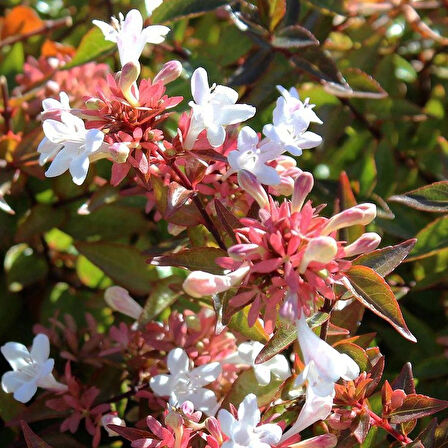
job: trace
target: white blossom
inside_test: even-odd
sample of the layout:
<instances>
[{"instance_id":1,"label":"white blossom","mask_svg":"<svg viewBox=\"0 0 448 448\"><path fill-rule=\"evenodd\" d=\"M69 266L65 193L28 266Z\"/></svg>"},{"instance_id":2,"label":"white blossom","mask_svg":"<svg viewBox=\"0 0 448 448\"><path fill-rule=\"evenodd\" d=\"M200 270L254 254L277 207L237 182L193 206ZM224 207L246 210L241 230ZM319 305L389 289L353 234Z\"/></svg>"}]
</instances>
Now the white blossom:
<instances>
[{"instance_id":1,"label":"white blossom","mask_svg":"<svg viewBox=\"0 0 448 448\"><path fill-rule=\"evenodd\" d=\"M308 98L304 103L300 101L299 96L295 88L292 88L288 91L280 86L278 87L282 94L277 100L276 106L273 112L273 124L268 124L264 126L263 131L264 135L272 141L277 143L283 146L284 150L296 156L300 156L303 149L308 149L316 147L322 142L322 138L318 135L307 130L311 122L322 123L312 109L314 106L309 104Z\"/></svg>"},{"instance_id":2,"label":"white blossom","mask_svg":"<svg viewBox=\"0 0 448 448\"><path fill-rule=\"evenodd\" d=\"M241 130L238 136L237 150L231 151L228 155L228 161L231 168L230 173L245 170L255 175L259 182L266 185L277 185L282 181L277 171L274 167L266 165L266 162L276 159L283 151L282 147L274 143L265 141L260 144L258 134L251 128L245 125Z\"/></svg>"},{"instance_id":3,"label":"white blossom","mask_svg":"<svg viewBox=\"0 0 448 448\"><path fill-rule=\"evenodd\" d=\"M108 425L112 425L111 424L124 427L126 426L126 422L118 416L116 412L111 412L113 413L108 413L103 415L101 418L101 423L104 428L110 437L114 437L119 435L118 433L108 427Z\"/></svg>"},{"instance_id":4,"label":"white blossom","mask_svg":"<svg viewBox=\"0 0 448 448\"><path fill-rule=\"evenodd\" d=\"M86 178L89 166L89 158L91 158L103 148L104 133L96 129L86 130L84 123L81 119L67 112L61 112L61 121L50 119L45 120L43 124L43 128L45 136L39 145L37 150L40 154L39 162L41 165L45 164L48 160L53 159L50 166L44 174L48 177L55 177L60 175L69 170L74 182L78 185L82 184Z\"/></svg>"},{"instance_id":5,"label":"white blossom","mask_svg":"<svg viewBox=\"0 0 448 448\"><path fill-rule=\"evenodd\" d=\"M163 42L170 29L166 26L156 25L149 26L143 29L143 20L140 11L133 9L127 13L125 18L121 12L119 15L119 20L112 16L112 25L98 20L93 20L93 24L99 27L103 33L106 40L117 43L121 65L124 66L126 63L131 62L138 64L139 59L146 43L158 44Z\"/></svg>"},{"instance_id":6,"label":"white blossom","mask_svg":"<svg viewBox=\"0 0 448 448\"><path fill-rule=\"evenodd\" d=\"M335 391L334 384L341 378L348 380L354 380L359 376L360 370L358 366L348 355L340 353L315 334L306 322L303 313L296 323L299 343L306 367L296 380L296 386L306 383L306 401L294 425L283 435L282 439L286 440L319 420L325 419L331 412Z\"/></svg>"},{"instance_id":7,"label":"white blossom","mask_svg":"<svg viewBox=\"0 0 448 448\"><path fill-rule=\"evenodd\" d=\"M150 386L156 395L161 396L168 396L170 404L178 406L182 405L186 401L191 401L196 409L201 411L209 415L214 415L218 407L217 399L213 391L204 387L217 379L222 370L219 362L205 364L195 368L191 368L191 362L186 352L182 348L177 348L170 351L167 357L167 366L170 374L160 374L150 379Z\"/></svg>"},{"instance_id":8,"label":"white blossom","mask_svg":"<svg viewBox=\"0 0 448 448\"><path fill-rule=\"evenodd\" d=\"M222 431L229 439L220 448L270 448L276 445L280 441L282 433L281 427L275 424L265 424L258 426L260 419L260 412L257 403L257 397L253 394L248 394L238 407L238 420L231 413L224 409L220 410L218 414L218 418Z\"/></svg>"},{"instance_id":9,"label":"white blossom","mask_svg":"<svg viewBox=\"0 0 448 448\"><path fill-rule=\"evenodd\" d=\"M42 101L43 115L45 115L54 112L58 113L65 112L70 112L71 108L69 102L69 98L67 94L62 90L59 95L59 100L52 98L47 98Z\"/></svg>"},{"instance_id":10,"label":"white blossom","mask_svg":"<svg viewBox=\"0 0 448 448\"><path fill-rule=\"evenodd\" d=\"M225 126L239 123L246 120L254 115L256 110L253 106L242 104L236 104L238 97L238 93L234 90L228 87L220 85L215 85L209 86L207 71L203 68L199 68L194 71L191 80L192 95L194 100L189 103L193 111L190 126L183 146L187 149L191 149L201 131L206 130L208 140L211 146L217 147L223 144L226 136L225 130Z\"/></svg>"},{"instance_id":11,"label":"white blossom","mask_svg":"<svg viewBox=\"0 0 448 448\"><path fill-rule=\"evenodd\" d=\"M223 363L227 363L239 365L247 365L252 367L256 378L259 385L266 386L271 382L272 375L282 380L286 380L290 375L290 370L288 362L285 356L278 354L273 357L264 363L257 364L254 362L264 346L258 341L242 342L238 347L238 351L230 355L224 359Z\"/></svg>"},{"instance_id":12,"label":"white blossom","mask_svg":"<svg viewBox=\"0 0 448 448\"><path fill-rule=\"evenodd\" d=\"M65 391L67 386L56 381L52 373L54 366L54 360L49 358L50 346L48 337L44 334L38 334L33 341L32 347L30 351L22 344L15 342L9 342L1 347L1 351L13 370L3 374L2 379L2 389L7 393L13 393L16 400L26 404L34 395L39 387L56 391Z\"/></svg>"}]
</instances>

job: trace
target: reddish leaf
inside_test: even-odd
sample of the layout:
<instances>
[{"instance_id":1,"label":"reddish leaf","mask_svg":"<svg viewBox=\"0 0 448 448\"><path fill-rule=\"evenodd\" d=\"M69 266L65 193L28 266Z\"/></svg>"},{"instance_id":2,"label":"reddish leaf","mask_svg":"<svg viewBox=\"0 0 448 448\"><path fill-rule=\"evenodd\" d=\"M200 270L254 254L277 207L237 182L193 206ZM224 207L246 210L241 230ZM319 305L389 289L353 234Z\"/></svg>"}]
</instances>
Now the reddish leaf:
<instances>
[{"instance_id":1,"label":"reddish leaf","mask_svg":"<svg viewBox=\"0 0 448 448\"><path fill-rule=\"evenodd\" d=\"M448 401L440 400L423 395L417 394L409 394L405 399L402 406L392 411L390 415L390 420L392 424L402 423L428 416L441 411L448 407Z\"/></svg>"},{"instance_id":2,"label":"reddish leaf","mask_svg":"<svg viewBox=\"0 0 448 448\"><path fill-rule=\"evenodd\" d=\"M416 339L408 329L397 301L390 287L380 275L370 268L365 266L355 266L351 267L347 273L347 277L352 287L351 291L355 298L370 310L390 323L399 333L412 342L416 342Z\"/></svg>"},{"instance_id":3,"label":"reddish leaf","mask_svg":"<svg viewBox=\"0 0 448 448\"><path fill-rule=\"evenodd\" d=\"M362 410L360 414L358 416L356 428L354 429L353 434L354 436L360 444L362 444L366 438L368 434L371 425L370 422L370 417L366 410Z\"/></svg>"},{"instance_id":4,"label":"reddish leaf","mask_svg":"<svg viewBox=\"0 0 448 448\"><path fill-rule=\"evenodd\" d=\"M108 428L114 431L121 436L128 440L132 441L140 439L153 438L153 434L145 430L140 430L142 429L124 427L119 425L109 424Z\"/></svg>"},{"instance_id":5,"label":"reddish leaf","mask_svg":"<svg viewBox=\"0 0 448 448\"><path fill-rule=\"evenodd\" d=\"M413 238L394 246L388 246L358 257L353 262L354 265L359 265L368 266L383 277L391 273L406 257L413 248L417 240Z\"/></svg>"},{"instance_id":6,"label":"reddish leaf","mask_svg":"<svg viewBox=\"0 0 448 448\"><path fill-rule=\"evenodd\" d=\"M216 265L215 260L216 258L225 256L228 254L221 249L212 247L203 247L199 248L195 248L183 250L179 252L160 256L153 257L153 258L146 261L155 266L170 266L183 267L192 270L199 270L209 272L215 274L223 274L223 269Z\"/></svg>"},{"instance_id":7,"label":"reddish leaf","mask_svg":"<svg viewBox=\"0 0 448 448\"><path fill-rule=\"evenodd\" d=\"M20 423L25 440L26 443L28 448L53 448L49 445L43 440L33 432L26 422L22 420Z\"/></svg>"},{"instance_id":8,"label":"reddish leaf","mask_svg":"<svg viewBox=\"0 0 448 448\"><path fill-rule=\"evenodd\" d=\"M217 199L215 199L214 203L217 216L219 220L218 222L223 226L227 234L231 240L235 243L237 243L236 237L234 231L234 229L241 227L240 221Z\"/></svg>"},{"instance_id":9,"label":"reddish leaf","mask_svg":"<svg viewBox=\"0 0 448 448\"><path fill-rule=\"evenodd\" d=\"M383 374L385 364L385 360L384 356L381 356L378 360L373 366L369 372L372 380L366 387L366 395L367 397L371 395L375 392L376 388L380 382Z\"/></svg>"},{"instance_id":10,"label":"reddish leaf","mask_svg":"<svg viewBox=\"0 0 448 448\"><path fill-rule=\"evenodd\" d=\"M33 9L28 6L15 6L5 17L1 32L2 39L14 35L27 33L43 27L44 23Z\"/></svg>"},{"instance_id":11,"label":"reddish leaf","mask_svg":"<svg viewBox=\"0 0 448 448\"><path fill-rule=\"evenodd\" d=\"M416 393L411 363L407 362L403 367L400 373L393 381L391 385L394 390L398 389L402 389L407 394L414 394Z\"/></svg>"}]
</instances>

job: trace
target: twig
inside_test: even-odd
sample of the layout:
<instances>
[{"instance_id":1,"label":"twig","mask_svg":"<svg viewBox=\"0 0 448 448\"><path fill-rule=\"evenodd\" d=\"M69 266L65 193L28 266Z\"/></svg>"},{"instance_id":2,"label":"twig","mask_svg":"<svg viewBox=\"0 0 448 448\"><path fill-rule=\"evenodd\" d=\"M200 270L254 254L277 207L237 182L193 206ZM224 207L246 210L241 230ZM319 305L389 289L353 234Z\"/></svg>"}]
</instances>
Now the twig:
<instances>
[{"instance_id":1,"label":"twig","mask_svg":"<svg viewBox=\"0 0 448 448\"><path fill-rule=\"evenodd\" d=\"M11 109L9 105L9 101L8 86L6 77L2 75L0 78L0 86L3 103L3 107L2 114L4 119L5 129L5 134L12 130L12 123L11 121L12 113Z\"/></svg>"},{"instance_id":2,"label":"twig","mask_svg":"<svg viewBox=\"0 0 448 448\"><path fill-rule=\"evenodd\" d=\"M200 198L195 194L192 198L195 205L201 214L205 222L206 227L212 234L220 248L224 250L227 250L226 246L223 241L214 223L209 215L206 210ZM176 164L166 157L162 150L158 149L158 153L170 167L178 177L183 187L189 190L193 190L193 186L188 178L179 168Z\"/></svg>"},{"instance_id":3,"label":"twig","mask_svg":"<svg viewBox=\"0 0 448 448\"><path fill-rule=\"evenodd\" d=\"M326 341L330 322L330 316L323 324L321 328L320 337L322 340ZM331 313L331 311L333 307L332 301L326 298L324 304L320 311L327 313Z\"/></svg>"},{"instance_id":4,"label":"twig","mask_svg":"<svg viewBox=\"0 0 448 448\"><path fill-rule=\"evenodd\" d=\"M135 395L140 391L149 387L149 382L145 382L140 385L135 386L128 391L126 392L113 397L107 400L105 403L112 403L120 401L124 399L129 398Z\"/></svg>"},{"instance_id":5,"label":"twig","mask_svg":"<svg viewBox=\"0 0 448 448\"><path fill-rule=\"evenodd\" d=\"M56 29L64 27L69 27L73 24L72 19L69 15L68 17L63 18L55 20L49 20L45 21L43 26L23 34L14 35L6 38L0 41L0 49L4 46L9 45L26 40L30 37L36 35L45 34L55 30Z\"/></svg>"}]
</instances>

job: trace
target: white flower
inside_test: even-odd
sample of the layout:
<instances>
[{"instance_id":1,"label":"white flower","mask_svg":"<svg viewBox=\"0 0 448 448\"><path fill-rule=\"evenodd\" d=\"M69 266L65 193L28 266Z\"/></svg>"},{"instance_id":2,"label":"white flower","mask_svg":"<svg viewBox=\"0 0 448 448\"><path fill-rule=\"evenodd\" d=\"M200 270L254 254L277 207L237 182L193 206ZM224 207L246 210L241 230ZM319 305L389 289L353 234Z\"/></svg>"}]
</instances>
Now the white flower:
<instances>
[{"instance_id":1,"label":"white flower","mask_svg":"<svg viewBox=\"0 0 448 448\"><path fill-rule=\"evenodd\" d=\"M306 401L294 425L281 438L285 440L301 431L319 420L323 420L330 414L333 403L333 398L335 394L334 383L340 379L353 380L359 376L360 370L358 366L348 355L340 353L315 334L306 322L304 314L296 322L299 342L306 367L296 380L296 386L307 382Z\"/></svg>"},{"instance_id":2,"label":"white flower","mask_svg":"<svg viewBox=\"0 0 448 448\"><path fill-rule=\"evenodd\" d=\"M61 91L59 95L60 99L59 101L53 98L47 98L42 101L43 115L52 112L60 113L64 111L70 113L71 109L69 102L69 97L65 92Z\"/></svg>"},{"instance_id":3,"label":"white flower","mask_svg":"<svg viewBox=\"0 0 448 448\"><path fill-rule=\"evenodd\" d=\"M271 380L271 376L274 375L283 381L290 377L290 370L288 362L285 356L278 354L273 357L264 363L257 364L254 362L264 346L259 341L251 341L249 342L244 342L238 346L238 351L226 358L223 362L224 363L248 365L252 367L259 385L265 386L269 384Z\"/></svg>"},{"instance_id":4,"label":"white flower","mask_svg":"<svg viewBox=\"0 0 448 448\"><path fill-rule=\"evenodd\" d=\"M56 391L65 391L67 386L56 381L52 373L54 365L54 360L49 358L50 346L48 337L44 334L39 334L34 338L32 347L30 352L23 344L15 342L9 342L1 347L1 352L11 366L13 370L3 374L2 379L2 389L7 393L13 393L16 400L26 404L34 395L39 387Z\"/></svg>"},{"instance_id":5,"label":"white flower","mask_svg":"<svg viewBox=\"0 0 448 448\"><path fill-rule=\"evenodd\" d=\"M272 141L282 145L285 151L297 156L302 155L302 149L308 149L316 147L322 142L322 138L318 135L307 130L311 122L322 123L312 109L314 106L309 104L308 99L303 104L300 100L296 89L292 88L289 91L279 86L278 87L282 94L278 99L273 114L273 124L268 124L264 126L263 131L264 135Z\"/></svg>"},{"instance_id":6,"label":"white flower","mask_svg":"<svg viewBox=\"0 0 448 448\"><path fill-rule=\"evenodd\" d=\"M101 423L104 428L110 437L118 436L119 434L113 430L108 427L108 425L112 425L111 424L124 427L126 426L126 422L117 415L117 413L107 413L109 414L104 414L101 418Z\"/></svg>"},{"instance_id":7,"label":"white flower","mask_svg":"<svg viewBox=\"0 0 448 448\"><path fill-rule=\"evenodd\" d=\"M61 112L61 121L50 119L44 121L43 126L45 136L39 145L37 150L40 154L39 163L42 165L52 158L54 159L45 174L48 178L58 176L69 170L74 182L78 185L82 184L86 178L89 166L89 159L102 148L104 135L101 131L96 129L86 130L84 123L81 119L67 112Z\"/></svg>"},{"instance_id":8,"label":"white flower","mask_svg":"<svg viewBox=\"0 0 448 448\"><path fill-rule=\"evenodd\" d=\"M190 126L185 141L184 146L187 150L192 148L200 132L206 129L208 141L212 146L217 147L223 144L226 136L225 130L225 126L240 123L255 115L255 107L244 104L236 104L238 97L238 93L234 90L228 87L220 85L214 85L210 88L208 81L208 75L204 68L199 68L194 71L191 80L191 84L192 94L194 101L189 103L193 110Z\"/></svg>"},{"instance_id":9,"label":"white flower","mask_svg":"<svg viewBox=\"0 0 448 448\"><path fill-rule=\"evenodd\" d=\"M216 397L213 391L203 387L217 379L221 372L221 367L219 362L215 362L207 364L191 369L190 360L186 352L179 347L170 351L167 357L167 364L170 374L161 374L150 379L150 386L157 396L170 396L170 404L175 405L181 405L186 401L191 401L196 409L201 411L209 415L214 415L217 409L218 405Z\"/></svg>"},{"instance_id":10,"label":"white flower","mask_svg":"<svg viewBox=\"0 0 448 448\"><path fill-rule=\"evenodd\" d=\"M259 146L259 139L257 133L248 126L244 126L238 135L237 150L231 151L228 155L228 160L231 168L230 173L246 170L255 175L260 183L267 185L278 185L281 181L280 177L276 169L270 166L266 165L266 162L276 159L283 152L283 148L275 143L264 141Z\"/></svg>"},{"instance_id":11,"label":"white flower","mask_svg":"<svg viewBox=\"0 0 448 448\"><path fill-rule=\"evenodd\" d=\"M121 65L123 66L130 61L138 64L140 56L146 43L158 44L163 42L170 29L165 26L157 25L149 26L143 29L143 18L138 10L133 9L127 13L125 19L121 12L118 20L112 16L112 26L100 20L93 20L93 24L99 27L103 33L106 40L117 43Z\"/></svg>"},{"instance_id":12,"label":"white flower","mask_svg":"<svg viewBox=\"0 0 448 448\"><path fill-rule=\"evenodd\" d=\"M219 411L218 418L222 431L230 439L223 443L222 448L270 448L275 445L280 441L282 433L281 427L275 424L266 424L258 426L260 419L260 412L258 408L256 396L253 394L248 394L238 407L238 420L229 412L223 409Z\"/></svg>"}]
</instances>

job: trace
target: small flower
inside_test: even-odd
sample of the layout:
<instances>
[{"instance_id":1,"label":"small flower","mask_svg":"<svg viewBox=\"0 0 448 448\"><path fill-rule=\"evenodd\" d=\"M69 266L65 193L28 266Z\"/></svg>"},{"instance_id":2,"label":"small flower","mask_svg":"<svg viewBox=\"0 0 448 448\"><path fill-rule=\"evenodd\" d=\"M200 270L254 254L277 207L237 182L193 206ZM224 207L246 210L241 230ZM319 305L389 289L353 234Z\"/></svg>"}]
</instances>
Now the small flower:
<instances>
[{"instance_id":1,"label":"small flower","mask_svg":"<svg viewBox=\"0 0 448 448\"><path fill-rule=\"evenodd\" d=\"M290 375L290 370L288 362L285 356L278 354L273 357L264 363L256 364L255 360L263 348L263 344L257 341L251 341L249 342L244 342L238 346L238 351L226 358L223 362L224 363L248 365L252 367L259 385L266 386L271 382L272 375L282 380L286 380Z\"/></svg>"},{"instance_id":2,"label":"small flower","mask_svg":"<svg viewBox=\"0 0 448 448\"><path fill-rule=\"evenodd\" d=\"M55 177L60 175L69 170L74 182L78 185L82 184L86 178L89 166L89 158L102 149L104 136L103 132L96 129L86 130L84 123L81 119L67 112L61 112L61 121L50 119L44 121L43 128L45 135L37 150L40 154L39 162L41 165L45 164L48 160L53 158L52 162L45 174L48 177Z\"/></svg>"},{"instance_id":3,"label":"small flower","mask_svg":"<svg viewBox=\"0 0 448 448\"><path fill-rule=\"evenodd\" d=\"M308 149L316 147L322 142L322 138L318 135L307 130L311 122L323 123L312 110L313 105L309 105L308 100L302 103L295 88L291 88L290 91L278 86L282 96L278 98L276 106L273 112L273 124L268 124L264 126L263 131L264 135L272 141L282 145L284 150L296 156L302 155L302 149Z\"/></svg>"},{"instance_id":4,"label":"small flower","mask_svg":"<svg viewBox=\"0 0 448 448\"><path fill-rule=\"evenodd\" d=\"M258 426L260 419L260 412L258 408L256 395L252 394L248 394L238 407L238 420L229 412L223 409L219 411L218 418L222 431L229 439L222 446L222 448L269 448L275 445L281 440L282 430L277 424L266 424Z\"/></svg>"},{"instance_id":5,"label":"small flower","mask_svg":"<svg viewBox=\"0 0 448 448\"><path fill-rule=\"evenodd\" d=\"M2 379L2 388L7 393L13 393L16 400L26 404L34 395L39 387L56 391L65 391L67 386L56 381L52 373L54 365L54 360L49 358L50 346L48 337L44 334L39 334L34 338L32 347L30 351L22 344L15 342L9 342L1 347L1 351L4 356L11 366L13 370L3 374Z\"/></svg>"},{"instance_id":6,"label":"small flower","mask_svg":"<svg viewBox=\"0 0 448 448\"><path fill-rule=\"evenodd\" d=\"M138 320L143 310L141 306L130 296L128 291L121 287L117 286L113 286L106 289L104 296L106 302L112 309L135 319Z\"/></svg>"},{"instance_id":7,"label":"small flower","mask_svg":"<svg viewBox=\"0 0 448 448\"><path fill-rule=\"evenodd\" d=\"M125 18L121 12L118 20L112 16L112 26L100 20L93 20L93 24L99 27L103 33L106 40L117 43L121 65L123 66L129 62L138 63L141 54L146 43L159 44L163 42L170 29L165 26L157 25L149 26L143 29L143 20L140 11L133 9L127 13Z\"/></svg>"},{"instance_id":8,"label":"small flower","mask_svg":"<svg viewBox=\"0 0 448 448\"><path fill-rule=\"evenodd\" d=\"M161 82L165 85L177 79L181 74L183 69L182 65L179 61L175 60L171 60L164 64L162 68L156 75L153 80L153 83Z\"/></svg>"},{"instance_id":9,"label":"small flower","mask_svg":"<svg viewBox=\"0 0 448 448\"><path fill-rule=\"evenodd\" d=\"M231 168L230 172L238 172L242 170L248 171L254 175L260 183L267 185L278 185L281 180L279 175L275 169L271 166L266 165L266 162L270 161L280 156L283 151L281 146L266 142L259 145L259 138L256 132L248 126L244 126L241 130L238 136L237 150L229 152L228 159Z\"/></svg>"},{"instance_id":10,"label":"small flower","mask_svg":"<svg viewBox=\"0 0 448 448\"><path fill-rule=\"evenodd\" d=\"M150 379L150 386L156 395L161 396L169 396L171 405L181 406L185 401L191 401L196 409L201 411L209 415L214 415L218 406L216 397L213 391L203 387L217 379L221 372L221 367L219 362L215 362L207 364L191 369L190 364L190 360L186 352L179 347L170 351L167 358L167 366L170 374L161 374Z\"/></svg>"},{"instance_id":11,"label":"small flower","mask_svg":"<svg viewBox=\"0 0 448 448\"><path fill-rule=\"evenodd\" d=\"M66 112L70 113L71 109L69 102L69 97L65 92L61 91L59 95L60 99L59 101L53 98L47 98L42 101L42 109L43 107L42 117L43 119L52 118L59 118L62 112Z\"/></svg>"},{"instance_id":12,"label":"small flower","mask_svg":"<svg viewBox=\"0 0 448 448\"><path fill-rule=\"evenodd\" d=\"M340 353L315 334L306 322L303 312L301 316L296 323L297 327L298 339L306 367L296 380L297 386L307 383L306 400L296 422L283 436L283 441L301 431L319 420L325 419L331 412L335 390L335 382L342 378L346 380L354 380L359 376L360 370L358 366L348 355Z\"/></svg>"},{"instance_id":13,"label":"small flower","mask_svg":"<svg viewBox=\"0 0 448 448\"><path fill-rule=\"evenodd\" d=\"M108 427L108 425L112 425L111 424L124 427L126 426L126 422L122 419L120 418L116 412L111 412L113 413L104 414L101 418L101 423L104 428L107 432L110 438L111 437L118 436L119 434Z\"/></svg>"},{"instance_id":14,"label":"small flower","mask_svg":"<svg viewBox=\"0 0 448 448\"><path fill-rule=\"evenodd\" d=\"M184 146L187 150L192 148L200 132L206 130L209 143L214 147L221 146L224 142L226 134L225 131L225 126L239 123L253 117L256 109L252 106L244 104L236 104L238 97L238 93L234 90L226 86L218 85L209 86L207 73L204 68L199 68L194 71L191 80L191 84L192 94L194 101L189 103L193 110L190 126L185 141Z\"/></svg>"}]
</instances>

